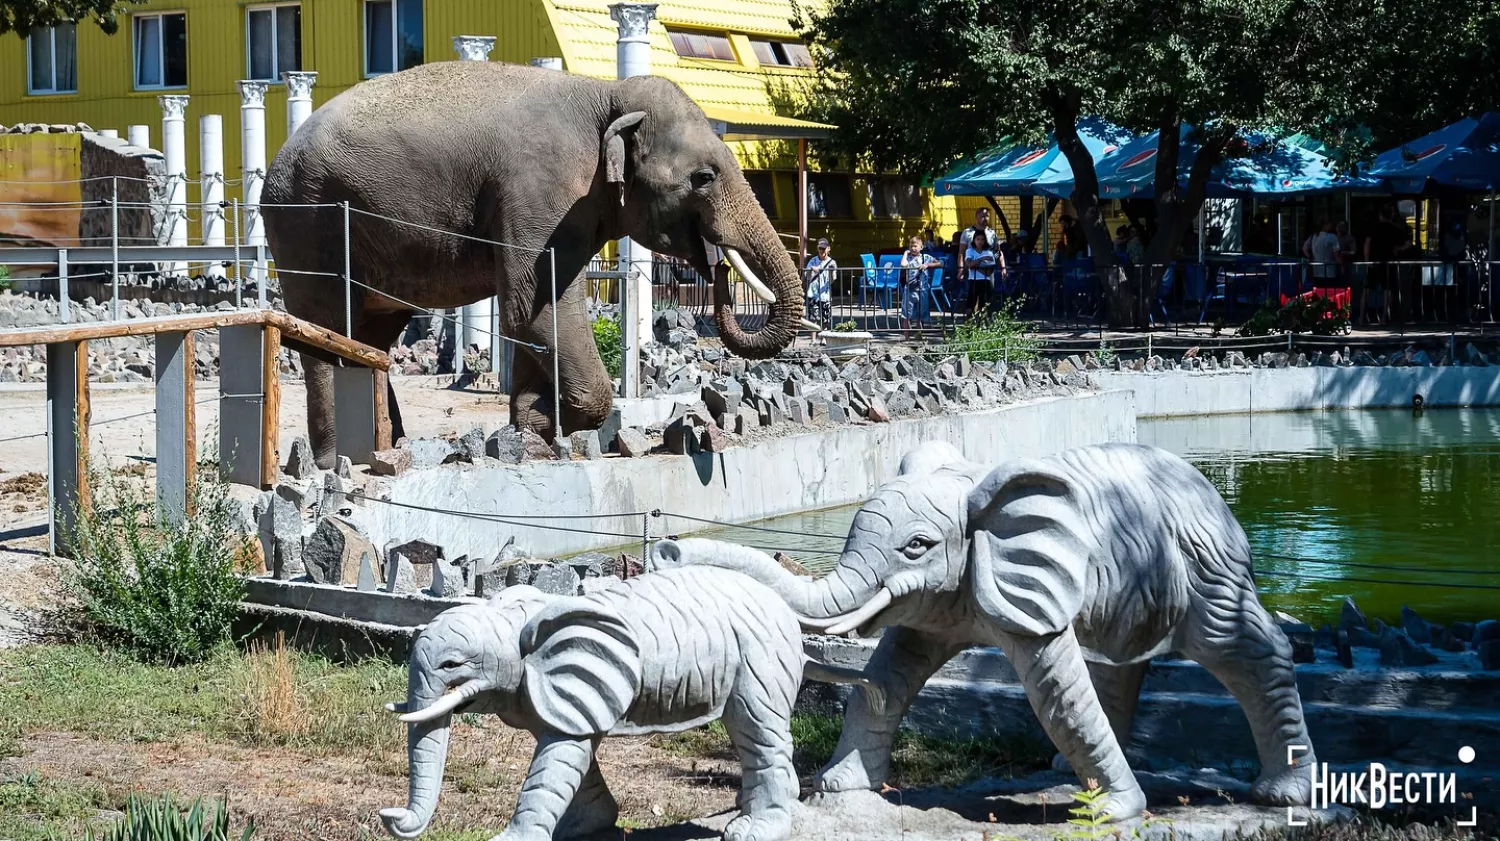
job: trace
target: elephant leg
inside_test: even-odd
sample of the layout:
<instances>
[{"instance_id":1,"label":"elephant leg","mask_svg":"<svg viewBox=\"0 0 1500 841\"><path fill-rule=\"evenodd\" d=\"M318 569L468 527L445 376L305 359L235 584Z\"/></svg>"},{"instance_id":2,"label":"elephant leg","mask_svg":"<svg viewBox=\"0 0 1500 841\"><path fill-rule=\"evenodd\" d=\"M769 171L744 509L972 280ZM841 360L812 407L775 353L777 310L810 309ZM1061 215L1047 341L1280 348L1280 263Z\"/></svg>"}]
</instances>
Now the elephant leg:
<instances>
[{"instance_id":1,"label":"elephant leg","mask_svg":"<svg viewBox=\"0 0 1500 841\"><path fill-rule=\"evenodd\" d=\"M897 729L910 704L933 673L965 647L965 642L902 627L888 628L863 671L865 676L883 690L872 694L859 685L850 694L840 739L830 762L817 776L813 784L817 791L833 792L880 788L889 778L891 753Z\"/></svg>"},{"instance_id":2,"label":"elephant leg","mask_svg":"<svg viewBox=\"0 0 1500 841\"><path fill-rule=\"evenodd\" d=\"M1311 780L1307 768L1317 762L1305 724L1295 677L1290 644L1251 590L1214 604L1215 612L1200 611L1182 646L1183 653L1200 663L1227 688L1244 710L1255 740L1261 765L1261 775L1251 788L1251 800L1268 805L1306 805L1311 797ZM1289 757L1290 746L1305 746L1294 758Z\"/></svg>"},{"instance_id":3,"label":"elephant leg","mask_svg":"<svg viewBox=\"0 0 1500 841\"><path fill-rule=\"evenodd\" d=\"M336 466L337 446L334 405L333 364L327 361L304 352L301 356L303 366L307 406L307 428L317 467L321 469L331 469Z\"/></svg>"},{"instance_id":4,"label":"elephant leg","mask_svg":"<svg viewBox=\"0 0 1500 841\"><path fill-rule=\"evenodd\" d=\"M550 372L543 372L542 361L528 348L518 347L512 361L510 405L510 422L517 430L530 429L549 439L553 436L553 426Z\"/></svg>"},{"instance_id":5,"label":"elephant leg","mask_svg":"<svg viewBox=\"0 0 1500 841\"><path fill-rule=\"evenodd\" d=\"M787 672L783 671L778 675L744 675L735 694L726 706L723 723L742 764L742 783L737 803L741 814L729 823L724 832L725 841L783 841L791 834L791 808L799 793L798 779L793 764L793 744L790 726L791 714L800 680L786 678Z\"/></svg>"},{"instance_id":6,"label":"elephant leg","mask_svg":"<svg viewBox=\"0 0 1500 841\"><path fill-rule=\"evenodd\" d=\"M619 807L608 787L595 758L591 763L575 796L564 812L554 833L554 838L559 840L584 837L615 826L619 815Z\"/></svg>"},{"instance_id":7,"label":"elephant leg","mask_svg":"<svg viewBox=\"0 0 1500 841\"><path fill-rule=\"evenodd\" d=\"M1127 762L1089 677L1088 670L1073 630L1069 627L1061 633L1039 637L1003 636L1000 640L1002 648L1015 669L1032 707L1045 731L1082 782L1092 780L1109 794L1105 810L1113 821L1138 816L1146 804L1144 795Z\"/></svg>"},{"instance_id":8,"label":"elephant leg","mask_svg":"<svg viewBox=\"0 0 1500 841\"><path fill-rule=\"evenodd\" d=\"M1130 733L1142 683L1149 668L1149 662L1115 665L1090 661L1087 666L1095 692L1107 718L1116 741L1123 751L1129 745ZM1066 771L1071 770L1066 758L1059 753L1054 757L1052 765L1055 770Z\"/></svg>"},{"instance_id":9,"label":"elephant leg","mask_svg":"<svg viewBox=\"0 0 1500 841\"><path fill-rule=\"evenodd\" d=\"M594 762L594 743L588 739L578 739L544 734L538 735L536 749L526 778L520 792L516 809L506 829L491 841L551 841L564 815L568 813ZM572 817L572 822L576 827L593 822L582 813Z\"/></svg>"}]
</instances>

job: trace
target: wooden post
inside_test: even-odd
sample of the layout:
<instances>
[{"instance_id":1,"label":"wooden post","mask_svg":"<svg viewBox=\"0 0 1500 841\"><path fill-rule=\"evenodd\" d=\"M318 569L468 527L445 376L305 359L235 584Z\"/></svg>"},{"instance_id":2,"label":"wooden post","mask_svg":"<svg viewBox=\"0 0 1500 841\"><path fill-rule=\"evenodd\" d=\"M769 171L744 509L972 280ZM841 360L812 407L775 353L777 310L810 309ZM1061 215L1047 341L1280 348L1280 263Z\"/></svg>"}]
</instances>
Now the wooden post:
<instances>
[{"instance_id":1,"label":"wooden post","mask_svg":"<svg viewBox=\"0 0 1500 841\"><path fill-rule=\"evenodd\" d=\"M51 553L72 557L73 550L67 537L76 529L80 516L86 516L92 506L89 479L88 439L90 416L90 403L87 376L88 365L87 342L81 341L47 344L47 409L49 470L50 546Z\"/></svg>"},{"instance_id":2,"label":"wooden post","mask_svg":"<svg viewBox=\"0 0 1500 841\"><path fill-rule=\"evenodd\" d=\"M192 512L192 493L197 461L195 408L194 341L192 332L158 333L155 338L156 352L155 391L156 409L157 491L158 508L165 521L180 526Z\"/></svg>"},{"instance_id":3,"label":"wooden post","mask_svg":"<svg viewBox=\"0 0 1500 841\"><path fill-rule=\"evenodd\" d=\"M375 435L374 450L379 451L393 448L391 419L389 414L388 391L388 372L376 369L373 372L372 392L375 409ZM505 342L504 346L509 348L511 343Z\"/></svg>"},{"instance_id":4,"label":"wooden post","mask_svg":"<svg viewBox=\"0 0 1500 841\"><path fill-rule=\"evenodd\" d=\"M334 368L334 408L337 451L339 455L346 456L355 464L371 464L373 452L377 450L378 406L372 369L361 366L339 365ZM378 399L383 404L385 395L382 389Z\"/></svg>"},{"instance_id":5,"label":"wooden post","mask_svg":"<svg viewBox=\"0 0 1500 841\"><path fill-rule=\"evenodd\" d=\"M220 328L220 423L219 452L220 474L226 481L260 487L262 476L262 418L264 411L262 364L262 326L258 324L236 324Z\"/></svg>"},{"instance_id":6,"label":"wooden post","mask_svg":"<svg viewBox=\"0 0 1500 841\"><path fill-rule=\"evenodd\" d=\"M280 467L278 438L279 432L280 381L279 360L281 344L281 332L277 327L266 325L263 332L262 351L262 392L263 396L260 437L261 441L260 483L263 490L275 486Z\"/></svg>"}]
</instances>

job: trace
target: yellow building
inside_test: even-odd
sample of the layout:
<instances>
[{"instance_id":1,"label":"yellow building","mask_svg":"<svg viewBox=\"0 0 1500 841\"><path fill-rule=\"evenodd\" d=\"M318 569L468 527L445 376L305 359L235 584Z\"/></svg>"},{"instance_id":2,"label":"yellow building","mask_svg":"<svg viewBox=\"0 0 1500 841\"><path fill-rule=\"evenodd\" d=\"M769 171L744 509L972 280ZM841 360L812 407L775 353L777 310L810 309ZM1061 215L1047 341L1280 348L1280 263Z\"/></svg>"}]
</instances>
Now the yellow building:
<instances>
[{"instance_id":1,"label":"yellow building","mask_svg":"<svg viewBox=\"0 0 1500 841\"><path fill-rule=\"evenodd\" d=\"M288 70L317 71L314 106L368 77L423 62L455 60L453 35L497 35L490 59L524 64L535 58L559 57L565 71L615 79L617 25L610 17L607 0L297 0L264 3L223 0L154 0L129 9L116 36L106 36L92 22L0 38L0 123L83 123L124 133L131 124L150 125L153 144L159 148L162 122L158 94L187 94L188 178L199 179L197 124L200 115L222 114L228 199L238 195L240 144L238 79L261 79L272 83L265 102L268 158L286 138L286 95L278 74ZM680 0L660 3L650 27L652 72L677 82L714 118L796 130L794 121L778 117L777 103L809 76L812 57L790 27L794 0ZM930 223L943 237L967 222L984 199L938 199L906 178L846 172L812 172L809 177L810 237L828 236L844 265L857 264L858 253L896 247ZM731 142L776 227L791 234L797 230L796 141Z\"/></svg>"}]
</instances>

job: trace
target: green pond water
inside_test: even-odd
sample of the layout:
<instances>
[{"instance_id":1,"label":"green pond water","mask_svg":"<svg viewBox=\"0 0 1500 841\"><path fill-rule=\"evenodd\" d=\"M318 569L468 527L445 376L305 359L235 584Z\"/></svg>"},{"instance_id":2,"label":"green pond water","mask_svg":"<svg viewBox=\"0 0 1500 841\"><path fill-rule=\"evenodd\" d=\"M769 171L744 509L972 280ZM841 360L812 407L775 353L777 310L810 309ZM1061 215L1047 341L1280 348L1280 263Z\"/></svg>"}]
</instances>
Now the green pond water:
<instances>
[{"instance_id":1,"label":"green pond water","mask_svg":"<svg viewBox=\"0 0 1500 841\"><path fill-rule=\"evenodd\" d=\"M1376 410L1204 417L1140 422L1138 440L1178 453L1199 468L1223 494L1243 526L1254 549L1262 602L1313 623L1336 619L1343 597L1352 596L1368 616L1396 621L1403 603L1436 622L1500 618L1500 410ZM699 533L786 552L816 572L831 567L857 506L780 517L754 524L776 532L728 528Z\"/></svg>"}]
</instances>

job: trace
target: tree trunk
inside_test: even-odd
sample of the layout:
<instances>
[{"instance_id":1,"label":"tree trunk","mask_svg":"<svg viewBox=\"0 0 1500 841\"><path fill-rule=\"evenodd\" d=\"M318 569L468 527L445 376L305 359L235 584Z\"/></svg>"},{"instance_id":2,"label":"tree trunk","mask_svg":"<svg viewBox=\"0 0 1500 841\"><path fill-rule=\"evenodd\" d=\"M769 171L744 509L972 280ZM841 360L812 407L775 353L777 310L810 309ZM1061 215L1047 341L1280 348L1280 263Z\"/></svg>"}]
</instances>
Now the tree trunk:
<instances>
[{"instance_id":1,"label":"tree trunk","mask_svg":"<svg viewBox=\"0 0 1500 841\"><path fill-rule=\"evenodd\" d=\"M1077 133L1078 103L1076 96L1054 90L1045 96L1054 124L1054 135L1059 146L1072 168L1074 187L1071 198L1081 227L1090 247L1101 292L1101 304L1111 327L1134 326L1139 323L1139 317L1128 304L1135 296L1130 294L1125 274L1115 254L1112 241L1100 207L1098 179L1092 156Z\"/></svg>"},{"instance_id":2,"label":"tree trunk","mask_svg":"<svg viewBox=\"0 0 1500 841\"><path fill-rule=\"evenodd\" d=\"M1222 160L1227 143L1237 132L1237 126L1218 127L1213 134L1200 136L1200 148L1191 168L1185 188L1175 179L1180 155L1181 121L1173 106L1165 109L1161 117L1155 179L1155 229L1147 245L1145 256L1146 266L1138 271L1141 289L1140 304L1147 310L1154 309L1162 278L1168 265L1174 260L1181 241L1197 216L1205 198L1208 179L1214 169Z\"/></svg>"}]
</instances>

